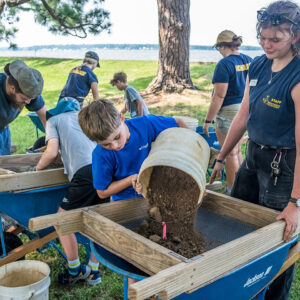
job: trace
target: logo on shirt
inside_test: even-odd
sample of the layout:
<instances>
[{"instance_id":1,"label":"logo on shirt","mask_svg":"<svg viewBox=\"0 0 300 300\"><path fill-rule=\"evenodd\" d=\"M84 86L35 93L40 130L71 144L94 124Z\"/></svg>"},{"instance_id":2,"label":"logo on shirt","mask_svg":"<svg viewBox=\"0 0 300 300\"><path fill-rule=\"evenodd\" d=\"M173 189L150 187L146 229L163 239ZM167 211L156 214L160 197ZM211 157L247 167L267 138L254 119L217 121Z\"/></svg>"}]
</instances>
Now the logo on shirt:
<instances>
[{"instance_id":1,"label":"logo on shirt","mask_svg":"<svg viewBox=\"0 0 300 300\"><path fill-rule=\"evenodd\" d=\"M250 63L246 63L248 64L238 65L235 66L237 72L241 71L245 71L249 69Z\"/></svg>"},{"instance_id":2,"label":"logo on shirt","mask_svg":"<svg viewBox=\"0 0 300 300\"><path fill-rule=\"evenodd\" d=\"M270 99L270 96L268 95L262 99L263 103L268 106L271 107L276 108L274 109L279 109L282 102L282 100L278 100L273 98Z\"/></svg>"},{"instance_id":3,"label":"logo on shirt","mask_svg":"<svg viewBox=\"0 0 300 300\"><path fill-rule=\"evenodd\" d=\"M76 68L77 69L74 69L70 72L73 73L78 74L82 76L85 76L86 74L86 72Z\"/></svg>"},{"instance_id":4,"label":"logo on shirt","mask_svg":"<svg viewBox=\"0 0 300 300\"><path fill-rule=\"evenodd\" d=\"M148 148L148 143L144 145L139 148L139 152L140 151L143 149Z\"/></svg>"}]
</instances>

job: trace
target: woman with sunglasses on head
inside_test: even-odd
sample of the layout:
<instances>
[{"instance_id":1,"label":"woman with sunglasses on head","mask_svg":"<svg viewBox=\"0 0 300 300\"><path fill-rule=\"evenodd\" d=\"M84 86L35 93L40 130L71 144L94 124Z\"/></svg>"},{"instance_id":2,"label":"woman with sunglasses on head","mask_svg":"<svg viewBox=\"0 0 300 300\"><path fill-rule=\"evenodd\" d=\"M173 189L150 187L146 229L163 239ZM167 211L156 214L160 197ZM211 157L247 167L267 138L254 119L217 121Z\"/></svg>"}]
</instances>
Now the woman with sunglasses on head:
<instances>
[{"instance_id":1,"label":"woman with sunglasses on head","mask_svg":"<svg viewBox=\"0 0 300 300\"><path fill-rule=\"evenodd\" d=\"M222 164L226 157L241 138L247 129L250 138L246 158L237 172L231 195L235 197L281 211L276 220L285 220L286 224L283 236L284 241L290 240L295 233L298 223L300 200L300 7L292 1L277 1L272 3L266 8L258 11L257 20L257 36L266 55L254 59L250 66L244 95L241 107L232 123L223 146L219 154L218 159L211 177L212 183L216 176L221 176ZM272 283L266 294L265 299L288 299L289 292L293 276L294 265Z\"/></svg>"},{"instance_id":2,"label":"woman with sunglasses on head","mask_svg":"<svg viewBox=\"0 0 300 300\"><path fill-rule=\"evenodd\" d=\"M207 113L205 122L203 126L203 132L209 137L209 126L215 118L215 130L220 145L222 146L232 121L239 109L241 104L245 87L248 70L252 58L239 52L239 48L242 43L242 38L229 30L224 30L218 35L216 43L213 47L217 49L223 57L216 66L212 80L214 87L211 103ZM241 142L239 142L231 151L227 158L225 167L226 171L226 183L227 181L226 193L230 194L236 173L242 163Z\"/></svg>"}]
</instances>

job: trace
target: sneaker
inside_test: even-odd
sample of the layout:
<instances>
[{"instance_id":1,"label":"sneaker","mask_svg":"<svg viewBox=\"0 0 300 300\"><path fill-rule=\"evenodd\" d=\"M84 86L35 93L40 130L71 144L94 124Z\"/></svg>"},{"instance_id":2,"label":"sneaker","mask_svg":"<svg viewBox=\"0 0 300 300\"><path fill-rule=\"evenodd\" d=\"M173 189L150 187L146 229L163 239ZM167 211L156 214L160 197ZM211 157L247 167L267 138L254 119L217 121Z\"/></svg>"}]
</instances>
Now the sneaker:
<instances>
[{"instance_id":1,"label":"sneaker","mask_svg":"<svg viewBox=\"0 0 300 300\"><path fill-rule=\"evenodd\" d=\"M91 269L89 266L85 265L81 265L80 268L80 269L77 275L71 275L68 271L68 269L66 269L64 273L60 273L58 276L58 282L63 285L75 284L77 281L81 280L85 280L91 273Z\"/></svg>"},{"instance_id":2,"label":"sneaker","mask_svg":"<svg viewBox=\"0 0 300 300\"><path fill-rule=\"evenodd\" d=\"M100 284L102 280L101 281L101 276L99 271L95 271L97 272L91 272L89 276L86 279L87 283L91 285L95 285Z\"/></svg>"}]
</instances>

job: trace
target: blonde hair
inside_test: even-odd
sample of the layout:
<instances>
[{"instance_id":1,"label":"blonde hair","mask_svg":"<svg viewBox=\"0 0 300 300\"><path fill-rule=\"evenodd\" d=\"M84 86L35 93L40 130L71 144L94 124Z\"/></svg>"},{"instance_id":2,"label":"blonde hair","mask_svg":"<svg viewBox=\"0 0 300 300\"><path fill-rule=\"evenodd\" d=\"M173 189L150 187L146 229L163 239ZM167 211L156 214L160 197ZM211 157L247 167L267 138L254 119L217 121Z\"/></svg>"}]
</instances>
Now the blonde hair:
<instances>
[{"instance_id":1,"label":"blonde hair","mask_svg":"<svg viewBox=\"0 0 300 300\"><path fill-rule=\"evenodd\" d=\"M121 124L121 119L119 111L117 110L112 102L106 99L100 99L92 102L81 110L78 115L79 123L83 131L88 138L93 141L97 142L102 141L106 139L115 131L116 131Z\"/></svg>"}]
</instances>

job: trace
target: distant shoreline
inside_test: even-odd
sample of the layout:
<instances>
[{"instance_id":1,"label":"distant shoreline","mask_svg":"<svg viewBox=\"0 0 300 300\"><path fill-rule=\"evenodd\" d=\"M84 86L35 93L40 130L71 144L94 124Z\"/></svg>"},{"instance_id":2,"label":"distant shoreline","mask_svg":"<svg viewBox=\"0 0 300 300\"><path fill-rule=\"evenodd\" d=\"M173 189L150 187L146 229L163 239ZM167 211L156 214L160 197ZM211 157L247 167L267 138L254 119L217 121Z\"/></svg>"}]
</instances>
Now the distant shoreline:
<instances>
[{"instance_id":1,"label":"distant shoreline","mask_svg":"<svg viewBox=\"0 0 300 300\"><path fill-rule=\"evenodd\" d=\"M68 59L82 59L85 52L92 50L97 52L101 60L127 60L154 61L158 61L158 49L141 48L137 49L132 48L128 49L124 48L121 49L117 48L87 48L84 44L83 46L74 48L55 48L47 46L41 48L29 49L6 50L0 49L0 56L5 57L20 57L45 58ZM220 53L215 49L210 47L207 49L190 49L190 62L204 63L215 62L219 61L222 57ZM241 50L241 52L248 55L253 58L263 53L262 50Z\"/></svg>"},{"instance_id":2,"label":"distant shoreline","mask_svg":"<svg viewBox=\"0 0 300 300\"><path fill-rule=\"evenodd\" d=\"M80 45L76 44L72 44L62 45L54 44L52 45L40 45L24 47L19 47L14 51L27 50L31 50L35 51L43 49L66 49L64 50L73 49L80 49L84 48L89 49L117 49L122 50L120 49L127 50L159 50L159 46L156 44L90 44L86 45L84 44ZM201 45L190 45L190 50L213 50L213 46ZM256 46L241 46L240 49L241 51L248 50L253 51L257 50L261 50L263 48ZM0 50L13 50L6 47L0 47Z\"/></svg>"}]
</instances>

